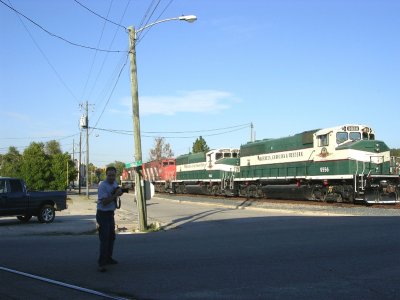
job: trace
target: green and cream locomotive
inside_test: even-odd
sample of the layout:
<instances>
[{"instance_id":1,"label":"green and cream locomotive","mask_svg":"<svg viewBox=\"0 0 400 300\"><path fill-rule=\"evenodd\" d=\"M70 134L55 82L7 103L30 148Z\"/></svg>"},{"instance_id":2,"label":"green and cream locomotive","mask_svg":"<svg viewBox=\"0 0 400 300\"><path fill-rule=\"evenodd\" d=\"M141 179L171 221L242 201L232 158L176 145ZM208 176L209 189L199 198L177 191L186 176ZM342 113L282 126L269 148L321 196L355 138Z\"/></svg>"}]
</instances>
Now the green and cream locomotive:
<instances>
[{"instance_id":1,"label":"green and cream locomotive","mask_svg":"<svg viewBox=\"0 0 400 300\"><path fill-rule=\"evenodd\" d=\"M235 179L238 186L238 195L274 198L297 198L313 200L343 202L364 201L368 203L394 203L398 201L399 176L390 174L390 150L384 142L375 140L375 134L372 128L362 125L344 125L331 128L308 131L284 138L263 140L249 143L242 145L240 153L240 175Z\"/></svg>"},{"instance_id":2,"label":"green and cream locomotive","mask_svg":"<svg viewBox=\"0 0 400 300\"><path fill-rule=\"evenodd\" d=\"M206 153L204 152L182 155L176 158L176 179L173 183L173 192L180 193L217 195L224 194L228 191L233 191L235 175L239 173L239 149L229 149L218 149L212 150Z\"/></svg>"},{"instance_id":3,"label":"green and cream locomotive","mask_svg":"<svg viewBox=\"0 0 400 300\"><path fill-rule=\"evenodd\" d=\"M240 156L238 149L221 149L213 150L207 153L198 153L183 155L176 159L176 180L172 182L172 191L178 193L185 193L225 195L260 198L304 199L320 201L346 202L363 201L370 203L398 203L399 181L399 174L391 174L391 160L389 148L384 142L376 140L374 130L368 126L348 124L336 127L309 131L282 138L261 140L248 143L240 147Z\"/></svg>"}]
</instances>

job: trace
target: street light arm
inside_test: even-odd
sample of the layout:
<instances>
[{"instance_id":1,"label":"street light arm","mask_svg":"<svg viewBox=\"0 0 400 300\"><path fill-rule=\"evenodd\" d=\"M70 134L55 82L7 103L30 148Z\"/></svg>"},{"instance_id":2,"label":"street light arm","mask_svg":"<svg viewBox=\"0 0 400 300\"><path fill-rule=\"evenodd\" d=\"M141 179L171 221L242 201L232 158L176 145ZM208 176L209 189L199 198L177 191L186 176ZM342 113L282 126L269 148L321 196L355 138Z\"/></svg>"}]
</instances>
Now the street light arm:
<instances>
[{"instance_id":1,"label":"street light arm","mask_svg":"<svg viewBox=\"0 0 400 300\"><path fill-rule=\"evenodd\" d=\"M187 16L183 16L171 18L166 19L157 21L149 24L143 27L136 30L135 31L135 38L136 40L136 35L140 32L148 28L158 24L161 23L174 20L179 20L186 21L191 23L197 20L197 17L193 15L189 15Z\"/></svg>"}]
</instances>

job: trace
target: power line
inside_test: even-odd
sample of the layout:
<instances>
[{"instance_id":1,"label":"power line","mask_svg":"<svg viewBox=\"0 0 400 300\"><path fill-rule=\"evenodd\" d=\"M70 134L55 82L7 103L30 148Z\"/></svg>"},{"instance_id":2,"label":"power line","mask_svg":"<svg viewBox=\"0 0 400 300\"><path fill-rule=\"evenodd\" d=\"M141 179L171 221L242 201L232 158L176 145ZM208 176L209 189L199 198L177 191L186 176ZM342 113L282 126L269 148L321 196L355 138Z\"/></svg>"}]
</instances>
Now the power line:
<instances>
[{"instance_id":1,"label":"power line","mask_svg":"<svg viewBox=\"0 0 400 300\"><path fill-rule=\"evenodd\" d=\"M159 5L161 1L162 0L158 0L158 1L150 15L147 19L147 20L143 27L147 26L149 23L151 18ZM141 31L139 34L139 38L142 34L142 33Z\"/></svg>"},{"instance_id":2,"label":"power line","mask_svg":"<svg viewBox=\"0 0 400 300\"><path fill-rule=\"evenodd\" d=\"M1 139L11 139L15 140L22 139L49 139L49 141L52 140L59 141L73 137L79 135L79 133L75 134L66 136L56 139L53 139L58 136L39 137L31 137L13 138L0 138ZM29 147L31 145L27 145L25 146L14 146L2 147L1 146L0 151L5 151L9 149L10 147L14 147L17 149L23 150ZM36 143L44 143L46 142L42 142L38 141L40 142L33 142ZM65 144L63 146L72 145L70 144ZM60 143L60 146L62 146L62 145Z\"/></svg>"},{"instance_id":3,"label":"power line","mask_svg":"<svg viewBox=\"0 0 400 300\"><path fill-rule=\"evenodd\" d=\"M4 138L0 138L0 139L13 140L31 139L55 139L57 137L61 137L59 136L46 136L44 137L20 137ZM77 135L79 135L79 133L75 134L66 136L63 136L57 140L60 140L76 136Z\"/></svg>"},{"instance_id":4,"label":"power line","mask_svg":"<svg viewBox=\"0 0 400 300\"><path fill-rule=\"evenodd\" d=\"M116 81L113 88L103 109L99 117L96 122L94 127L96 127L102 116L112 96L116 86L119 81L121 74L127 63L128 57L128 55L127 54L125 62L121 69L119 73Z\"/></svg>"},{"instance_id":5,"label":"power line","mask_svg":"<svg viewBox=\"0 0 400 300\"><path fill-rule=\"evenodd\" d=\"M142 19L138 27L139 28L141 28L144 22L147 17L147 16L156 0L153 0L147 9L147 12L146 10L145 14Z\"/></svg>"},{"instance_id":6,"label":"power line","mask_svg":"<svg viewBox=\"0 0 400 300\"><path fill-rule=\"evenodd\" d=\"M247 123L243 124L221 128L207 129L191 131L167 131L169 132L163 131L165 132L142 131L142 133L153 134L160 134L158 133L167 134L179 134L192 133L207 132L214 131L218 131L235 128L243 127L247 127L251 125L251 123ZM108 129L106 130L108 130L116 132L128 133L132 133L134 131L130 130ZM95 128L93 129L98 129L100 130L102 128Z\"/></svg>"},{"instance_id":7,"label":"power line","mask_svg":"<svg viewBox=\"0 0 400 300\"><path fill-rule=\"evenodd\" d=\"M64 81L61 76L57 71L48 58L44 52L36 41L31 33L21 18L19 14L17 14L18 17L21 23L25 29L27 31L33 42L36 46L45 59L48 64L54 72L59 80L76 101L79 103L77 98L71 90ZM11 7L12 5L10 1L10 0L7 1L10 3Z\"/></svg>"},{"instance_id":8,"label":"power line","mask_svg":"<svg viewBox=\"0 0 400 300\"><path fill-rule=\"evenodd\" d=\"M98 72L95 80L89 93L88 98L90 98L92 94L94 89L96 86L101 73L102 73L103 68L108 57L109 53L106 53L100 68ZM128 0L123 13L119 21L120 24L123 20L130 3L131 0ZM109 50L112 46L116 37L118 32L118 28L116 28L114 35L110 43L109 48ZM127 52L129 51L128 49Z\"/></svg>"},{"instance_id":9,"label":"power line","mask_svg":"<svg viewBox=\"0 0 400 300\"><path fill-rule=\"evenodd\" d=\"M65 42L75 46L92 50L95 50L103 52L110 52L117 53L124 52L126 51L114 50L99 49L97 48L88 46L72 42L64 38L49 31L19 11L15 9L11 6L7 4L2 0L0 0L0 4L1 3L6 6L32 23L51 36L60 39Z\"/></svg>"},{"instance_id":10,"label":"power line","mask_svg":"<svg viewBox=\"0 0 400 300\"><path fill-rule=\"evenodd\" d=\"M77 0L73 0L81 6L86 9L90 12L97 16L106 21L122 28L126 30L124 31L127 31L127 28L124 26L120 24L114 22L104 17L90 9L89 8L78 1ZM112 3L111 1L110 8ZM107 16L108 18L108 15Z\"/></svg>"},{"instance_id":11,"label":"power line","mask_svg":"<svg viewBox=\"0 0 400 300\"><path fill-rule=\"evenodd\" d=\"M136 45L140 43L144 38L147 34L153 27L149 27L142 35L142 32L139 33L139 37L136 43ZM174 0L170 0L170 1L165 7L158 17L156 18L155 22L157 22L161 17L164 13Z\"/></svg>"},{"instance_id":12,"label":"power line","mask_svg":"<svg viewBox=\"0 0 400 300\"><path fill-rule=\"evenodd\" d=\"M223 128L209 129L202 130L190 131L165 132L142 132L145 133L155 134L158 133L175 134L191 133L206 132L214 131L218 131L235 128L242 127L247 127L251 125L251 123L248 123L244 124L233 126Z\"/></svg>"},{"instance_id":13,"label":"power line","mask_svg":"<svg viewBox=\"0 0 400 300\"><path fill-rule=\"evenodd\" d=\"M83 90L82 97L83 99L85 94L87 86L93 70L94 64L95 63L98 51L95 51L95 53L93 57L89 73ZM102 29L97 45L98 48L99 46L101 41L104 33L104 29L105 29L107 23L105 22L104 21ZM112 6L113 1L111 1L109 7L107 14L107 18L108 16ZM75 0L76 2L80 4L79 2Z\"/></svg>"},{"instance_id":14,"label":"power line","mask_svg":"<svg viewBox=\"0 0 400 300\"><path fill-rule=\"evenodd\" d=\"M120 59L116 65L113 71L110 75L107 81L103 86L103 87L99 93L97 94L96 99L101 97L101 101L96 101L95 106L100 107L103 102L107 99L107 96L102 96L108 94L108 91L111 90L118 75L122 66L127 58L125 55L121 55Z\"/></svg>"},{"instance_id":15,"label":"power line","mask_svg":"<svg viewBox=\"0 0 400 300\"><path fill-rule=\"evenodd\" d=\"M225 131L211 134L202 134L201 136L207 137L208 136L216 136L238 131L248 128L248 126L252 123L248 123L246 124L240 125L222 128L205 130L192 131L172 132L141 132L144 133L164 133L162 134L168 133L173 134L196 133L203 132L218 131L225 130ZM88 127L94 130L96 130L108 132L125 135L133 135L133 131L122 130L108 129L92 127ZM198 137L198 135L194 136L171 136L149 135L145 135L141 134L142 137L146 137L153 138L157 137L168 138L176 138L176 139L180 138L184 139L189 138L194 138ZM226 129L233 129L231 130L227 130L227 132Z\"/></svg>"}]
</instances>

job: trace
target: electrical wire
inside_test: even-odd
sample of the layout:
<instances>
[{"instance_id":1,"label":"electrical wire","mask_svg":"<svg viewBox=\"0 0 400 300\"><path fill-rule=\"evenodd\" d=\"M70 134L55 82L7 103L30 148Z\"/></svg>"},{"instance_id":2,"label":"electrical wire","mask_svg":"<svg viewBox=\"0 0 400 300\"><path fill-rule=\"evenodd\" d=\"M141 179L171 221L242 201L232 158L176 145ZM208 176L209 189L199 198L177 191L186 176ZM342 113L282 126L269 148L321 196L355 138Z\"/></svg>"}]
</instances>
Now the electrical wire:
<instances>
[{"instance_id":1,"label":"electrical wire","mask_svg":"<svg viewBox=\"0 0 400 300\"><path fill-rule=\"evenodd\" d=\"M144 15L138 27L139 28L141 28L144 23L144 22L147 17L147 16L156 0L152 0L152 1Z\"/></svg>"},{"instance_id":2,"label":"electrical wire","mask_svg":"<svg viewBox=\"0 0 400 300\"><path fill-rule=\"evenodd\" d=\"M142 132L145 133L153 134L158 133L177 134L190 133L207 132L214 131L218 131L235 128L242 127L247 127L251 125L251 123L248 123L244 124L233 126L223 128L211 129L202 130L190 131L165 132Z\"/></svg>"},{"instance_id":3,"label":"electrical wire","mask_svg":"<svg viewBox=\"0 0 400 300\"><path fill-rule=\"evenodd\" d=\"M94 55L92 61L89 73L86 81L84 87L82 95L82 99L84 99L85 94L88 83L90 78L93 71L94 63L95 63L98 51L96 50ZM98 48L102 39L107 22L105 21L104 21L101 33L97 44L97 48ZM113 1L111 1L108 9L107 16L107 18L109 14L112 6ZM79 2L75 0L75 2L79 3L80 4Z\"/></svg>"},{"instance_id":4,"label":"electrical wire","mask_svg":"<svg viewBox=\"0 0 400 300\"><path fill-rule=\"evenodd\" d=\"M127 63L128 59L128 55L127 54L125 62L120 71L117 78L113 88L103 109L101 113L94 126L95 127L96 127L102 116L113 94L117 84L119 81L121 74L125 67ZM91 134L93 131L93 130L89 133Z\"/></svg>"},{"instance_id":5,"label":"electrical wire","mask_svg":"<svg viewBox=\"0 0 400 300\"><path fill-rule=\"evenodd\" d=\"M0 137L0 139L10 140L14 140L31 139L53 139L60 136L46 136L42 137L20 137L4 138ZM59 140L69 138L78 135L79 133L71 135L61 137Z\"/></svg>"},{"instance_id":6,"label":"electrical wire","mask_svg":"<svg viewBox=\"0 0 400 300\"><path fill-rule=\"evenodd\" d=\"M124 31L127 31L127 28L124 26L120 24L116 23L112 21L107 18L104 17L90 9L86 6L84 5L80 2L76 0L74 0L75 2L90 12L97 16L106 21L122 28L126 30ZM110 8L112 4L112 2L111 1ZM108 18L108 13L107 16Z\"/></svg>"},{"instance_id":7,"label":"electrical wire","mask_svg":"<svg viewBox=\"0 0 400 300\"><path fill-rule=\"evenodd\" d=\"M202 132L219 131L228 129L232 129L232 130L225 131L212 134L202 134L200 135L205 137L210 136L216 136L238 131L248 128L251 124L252 123L248 123L246 124L240 125L222 128L205 130L192 131L172 132L141 132L144 133L177 133L181 134L188 133L197 133ZM96 130L108 132L125 135L133 135L133 131L122 130L108 129L93 127L88 127L94 130ZM145 135L141 134L142 137L154 138L156 137L169 138L173 138L177 139L181 138L183 139L190 138L194 138L198 137L198 135L194 136L171 136L149 135Z\"/></svg>"},{"instance_id":8,"label":"electrical wire","mask_svg":"<svg viewBox=\"0 0 400 300\"><path fill-rule=\"evenodd\" d=\"M136 45L138 45L144 38L147 34L153 27L149 27L145 32L139 34L139 38L137 40ZM170 0L170 1L166 6L162 12L160 14L155 21L156 22L157 22L168 8L174 0Z\"/></svg>"},{"instance_id":9,"label":"electrical wire","mask_svg":"<svg viewBox=\"0 0 400 300\"><path fill-rule=\"evenodd\" d=\"M160 132L156 132L148 131L150 132L142 131L142 133L155 134L160 134L158 133L167 134L177 134L194 133L203 132L218 131L235 128L242 127L247 127L251 125L251 123L246 123L244 124L227 127L211 129L207 129L191 131L176 131ZM132 130L128 130L110 129L106 129L108 130L116 132L132 133L133 132ZM99 129L101 128L97 128L95 129Z\"/></svg>"},{"instance_id":10,"label":"electrical wire","mask_svg":"<svg viewBox=\"0 0 400 300\"><path fill-rule=\"evenodd\" d=\"M103 97L103 95L107 95L109 90L111 89L114 83L115 79L118 75L122 66L125 62L126 58L125 54L121 55L120 59L111 73L107 81L103 86L101 90L95 98L98 99L98 98L102 98L101 100L96 102L95 104L97 107L101 107L101 105L107 98L107 96Z\"/></svg>"},{"instance_id":11,"label":"electrical wire","mask_svg":"<svg viewBox=\"0 0 400 300\"><path fill-rule=\"evenodd\" d=\"M59 39L71 45L87 49L100 51L101 52L110 52L115 53L126 52L124 51L116 50L112 50L100 49L93 47L80 44L72 42L64 38L49 31L39 24L17 10L3 1L4 0L0 0L0 4L1 3L9 8L26 19L30 22L38 27L45 32L51 36Z\"/></svg>"},{"instance_id":12,"label":"electrical wire","mask_svg":"<svg viewBox=\"0 0 400 300\"><path fill-rule=\"evenodd\" d=\"M102 73L105 63L108 57L109 53L106 53L101 65L101 66L98 72L95 80L89 93L88 98L90 98L96 86L101 73ZM129 6L131 0L128 0L123 13L119 21L120 24L123 20L125 16L127 10ZM111 41L109 47L110 50L118 33L118 28L117 28ZM127 53L129 50L128 48Z\"/></svg>"},{"instance_id":13,"label":"electrical wire","mask_svg":"<svg viewBox=\"0 0 400 300\"><path fill-rule=\"evenodd\" d=\"M161 1L162 0L158 0L158 1L150 15L147 19L147 20L144 26L143 27L147 26L149 23L151 18L159 5ZM144 33L142 32L140 32L138 37L136 37L137 39L141 37L140 36ZM140 25L139 29L141 27Z\"/></svg>"},{"instance_id":14,"label":"electrical wire","mask_svg":"<svg viewBox=\"0 0 400 300\"><path fill-rule=\"evenodd\" d=\"M19 14L16 13L16 14L20 21L23 26L29 35L33 42L40 52L48 64L56 75L59 80L66 89L75 100L79 103L78 99L67 85L50 61L44 52L36 41L26 25L25 24L21 18ZM11 7L13 6L10 0L8 0L9 3Z\"/></svg>"}]
</instances>

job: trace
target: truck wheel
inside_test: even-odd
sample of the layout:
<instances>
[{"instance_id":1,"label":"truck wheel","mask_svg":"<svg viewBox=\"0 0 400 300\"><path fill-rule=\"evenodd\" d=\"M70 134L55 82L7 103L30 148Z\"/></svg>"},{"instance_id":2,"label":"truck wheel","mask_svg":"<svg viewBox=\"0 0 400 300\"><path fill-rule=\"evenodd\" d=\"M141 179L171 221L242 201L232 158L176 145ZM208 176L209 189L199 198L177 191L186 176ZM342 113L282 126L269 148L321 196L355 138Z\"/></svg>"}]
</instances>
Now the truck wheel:
<instances>
[{"instance_id":1,"label":"truck wheel","mask_svg":"<svg viewBox=\"0 0 400 300\"><path fill-rule=\"evenodd\" d=\"M53 206L49 205L43 205L45 206L41 207L38 215L38 219L40 223L52 223L55 217L55 210Z\"/></svg>"},{"instance_id":2,"label":"truck wheel","mask_svg":"<svg viewBox=\"0 0 400 300\"><path fill-rule=\"evenodd\" d=\"M32 215L19 215L21 216L17 216L17 219L21 221L22 222L28 222L32 217Z\"/></svg>"}]
</instances>

